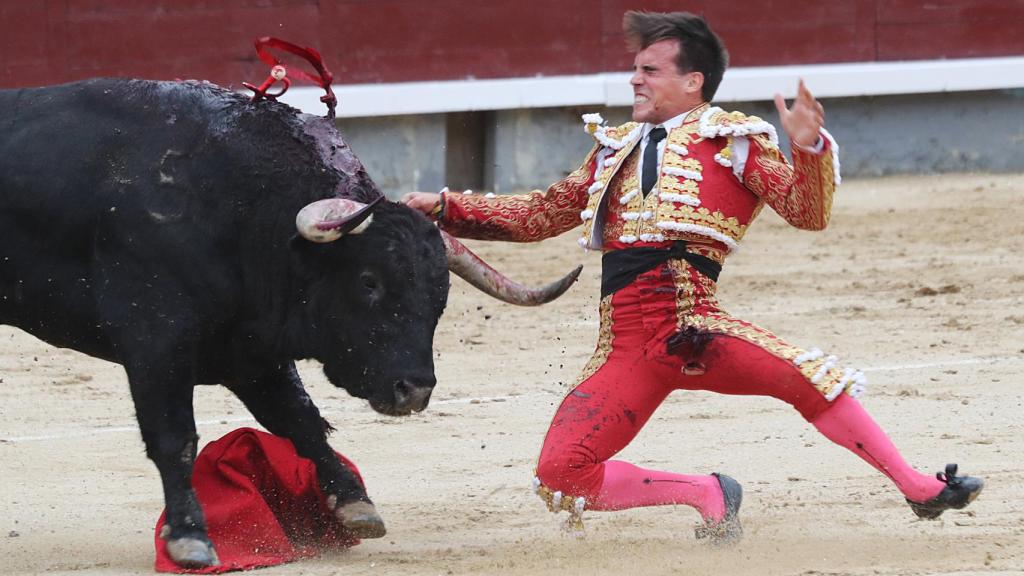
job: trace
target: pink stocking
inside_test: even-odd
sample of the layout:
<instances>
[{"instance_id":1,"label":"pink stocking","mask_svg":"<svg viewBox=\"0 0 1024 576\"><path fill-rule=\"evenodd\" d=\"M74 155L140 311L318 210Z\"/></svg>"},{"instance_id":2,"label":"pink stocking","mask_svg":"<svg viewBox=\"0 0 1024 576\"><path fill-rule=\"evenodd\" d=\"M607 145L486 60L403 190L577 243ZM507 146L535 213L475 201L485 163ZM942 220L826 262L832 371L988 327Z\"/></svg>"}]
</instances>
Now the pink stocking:
<instances>
[{"instance_id":1,"label":"pink stocking","mask_svg":"<svg viewBox=\"0 0 1024 576\"><path fill-rule=\"evenodd\" d=\"M587 503L587 509L610 511L639 507L678 504L688 505L697 509L705 520L716 522L725 516L724 498L717 478L713 476L692 476L644 469L622 461L609 460L604 463L603 481L596 501Z\"/></svg>"},{"instance_id":2,"label":"pink stocking","mask_svg":"<svg viewBox=\"0 0 1024 576\"><path fill-rule=\"evenodd\" d=\"M925 502L938 495L945 485L935 477L921 474L908 465L885 433L855 399L845 394L841 394L832 404L811 422L829 440L850 450L892 480L905 497L916 502Z\"/></svg>"}]
</instances>

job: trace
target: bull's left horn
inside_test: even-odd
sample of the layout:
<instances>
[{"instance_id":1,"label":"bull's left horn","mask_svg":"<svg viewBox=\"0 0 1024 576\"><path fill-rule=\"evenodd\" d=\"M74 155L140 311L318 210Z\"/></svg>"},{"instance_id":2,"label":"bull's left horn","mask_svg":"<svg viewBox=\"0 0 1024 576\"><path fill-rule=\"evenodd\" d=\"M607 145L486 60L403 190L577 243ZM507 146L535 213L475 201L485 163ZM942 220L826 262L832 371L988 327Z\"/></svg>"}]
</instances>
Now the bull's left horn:
<instances>
[{"instance_id":1,"label":"bull's left horn","mask_svg":"<svg viewBox=\"0 0 1024 576\"><path fill-rule=\"evenodd\" d=\"M325 243L334 241L347 233L358 234L365 230L372 221L371 211L376 204L383 200L384 196L380 196L368 204L365 204L351 200L339 198L331 198L312 202L301 209L296 216L296 226L299 233L308 240L319 243Z\"/></svg>"},{"instance_id":2,"label":"bull's left horn","mask_svg":"<svg viewBox=\"0 0 1024 576\"><path fill-rule=\"evenodd\" d=\"M535 288L524 286L506 277L495 270L460 242L445 232L441 231L448 259L448 266L451 271L482 291L504 302L524 306L534 306L547 303L561 296L577 279L582 269L582 264L562 278L543 287Z\"/></svg>"}]
</instances>

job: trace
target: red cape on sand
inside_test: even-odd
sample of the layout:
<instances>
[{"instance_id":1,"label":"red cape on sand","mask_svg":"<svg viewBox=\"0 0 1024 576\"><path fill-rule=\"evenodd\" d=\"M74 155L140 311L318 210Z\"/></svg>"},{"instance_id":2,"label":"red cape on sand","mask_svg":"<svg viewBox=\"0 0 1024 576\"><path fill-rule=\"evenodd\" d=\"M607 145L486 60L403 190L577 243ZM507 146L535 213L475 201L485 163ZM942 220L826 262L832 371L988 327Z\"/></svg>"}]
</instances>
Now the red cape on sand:
<instances>
[{"instance_id":1,"label":"red cape on sand","mask_svg":"<svg viewBox=\"0 0 1024 576\"><path fill-rule=\"evenodd\" d=\"M298 456L290 440L249 428L240 428L207 445L199 454L195 463L192 484L207 521L208 533L220 560L220 566L194 570L181 568L172 561L159 535L167 512L162 513L155 528L156 572L210 574L272 566L315 555L323 551L347 548L360 543L341 524L327 507L317 481L313 461ZM337 458L363 482L356 465L338 453Z\"/></svg>"}]
</instances>

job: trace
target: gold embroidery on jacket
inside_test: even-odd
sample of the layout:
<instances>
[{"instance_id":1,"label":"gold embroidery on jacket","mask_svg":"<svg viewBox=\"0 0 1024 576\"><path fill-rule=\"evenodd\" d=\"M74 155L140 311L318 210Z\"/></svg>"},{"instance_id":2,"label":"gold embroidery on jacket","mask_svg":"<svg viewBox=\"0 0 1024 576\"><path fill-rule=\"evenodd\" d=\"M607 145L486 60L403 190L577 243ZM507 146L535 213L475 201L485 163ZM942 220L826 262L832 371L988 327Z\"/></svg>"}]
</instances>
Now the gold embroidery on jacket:
<instances>
[{"instance_id":1,"label":"gold embroidery on jacket","mask_svg":"<svg viewBox=\"0 0 1024 576\"><path fill-rule=\"evenodd\" d=\"M673 193L691 196L695 198L699 198L700 189L697 181L676 176L672 176L663 179L658 185L662 193Z\"/></svg>"},{"instance_id":2,"label":"gold embroidery on jacket","mask_svg":"<svg viewBox=\"0 0 1024 576\"><path fill-rule=\"evenodd\" d=\"M729 236L738 241L745 233L747 226L742 224L734 217L726 217L722 212L717 210L712 213L709 209L702 206L696 208L688 205L663 202L659 205L659 210L656 220L689 223L710 227Z\"/></svg>"},{"instance_id":3,"label":"gold embroidery on jacket","mask_svg":"<svg viewBox=\"0 0 1024 576\"><path fill-rule=\"evenodd\" d=\"M727 253L718 247L710 245L703 245L698 242L689 242L687 246L687 251L706 257L714 261L720 265L724 264ZM711 240L705 239L706 242Z\"/></svg>"},{"instance_id":4,"label":"gold embroidery on jacket","mask_svg":"<svg viewBox=\"0 0 1024 576\"><path fill-rule=\"evenodd\" d=\"M609 184L617 177L620 170L623 166L623 161L628 158L635 147L638 139L635 139L610 155L605 159L612 159L611 166L604 166L603 161L599 167L598 177L595 181L595 191L590 194L585 208L593 215L590 219L585 219L581 237L583 241L588 241L592 235L594 226L597 220L598 209L603 199L609 192ZM608 128L605 133L616 139L631 132L637 125L636 123L629 123L615 128Z\"/></svg>"},{"instance_id":5,"label":"gold embroidery on jacket","mask_svg":"<svg viewBox=\"0 0 1024 576\"><path fill-rule=\"evenodd\" d=\"M828 223L832 202L834 174L831 151L818 155L795 151L792 167L771 139L775 129L759 118L717 110L702 122L688 122L670 131L662 155L662 168L657 187L661 194L635 195L623 206L607 206L620 214L628 211L630 220L622 219L604 232L602 240L619 240L690 239L701 236L739 242L766 202L790 223L798 228L821 229ZM751 143L743 185L760 200L744 199L741 204L748 207L734 214L697 205L703 194L709 206L718 206L718 194L732 194L727 183L717 180L721 175L717 166L704 167L698 157L706 157L699 146L721 147L722 141L744 135ZM633 163L633 175L638 169L638 154L632 154L638 146L639 137L635 137L611 155L611 166L603 167L600 176L601 185L591 196L587 207L595 216L603 195L609 193L609 186L615 187L618 197L605 200L610 204L638 187L635 180L624 173L621 178L616 174L627 163ZM631 123L607 130L605 134L620 139L635 130L639 124ZM587 220L584 227L584 238L590 240L594 220ZM709 108L704 106L692 113L687 120L699 118ZM686 175L666 173L666 168L688 171ZM704 183L703 176L713 179ZM648 212L652 218L642 218Z\"/></svg>"},{"instance_id":6,"label":"gold embroidery on jacket","mask_svg":"<svg viewBox=\"0 0 1024 576\"><path fill-rule=\"evenodd\" d=\"M803 229L822 229L827 225L830 215L834 189L834 169L830 152L816 155L794 150L795 166L791 166L779 150L763 135L752 136L751 154L747 161L752 164L752 169L747 171L746 187L756 194L790 224Z\"/></svg>"},{"instance_id":7,"label":"gold embroidery on jacket","mask_svg":"<svg viewBox=\"0 0 1024 576\"><path fill-rule=\"evenodd\" d=\"M685 147L692 143L691 135L695 133L698 125L691 122L673 130L670 135L662 157L661 174L659 174L658 189L664 193L685 195L699 198L700 189L698 181L681 176L667 173L666 168L684 170L698 174L703 172L702 162L688 155L684 156L679 154L672 150L673 146Z\"/></svg>"},{"instance_id":8,"label":"gold embroidery on jacket","mask_svg":"<svg viewBox=\"0 0 1024 576\"><path fill-rule=\"evenodd\" d=\"M625 220L622 215L627 212L637 212L641 209L643 198L639 190L624 206L620 201L623 196L631 191L639 189L637 154L631 154L625 159L614 181L610 183L607 212L609 215L614 213L617 217L613 223L606 221L604 228L604 242L617 242L621 236L629 234L636 234L636 223Z\"/></svg>"},{"instance_id":9,"label":"gold embroidery on jacket","mask_svg":"<svg viewBox=\"0 0 1024 576\"><path fill-rule=\"evenodd\" d=\"M542 240L565 232L580 225L580 213L586 201L588 183L591 177L590 169L596 150L595 146L581 166L564 179L552 185L544 192L536 190L527 194L494 196L447 193L445 197L446 204L460 208L465 214L462 219L444 221L443 226L450 234L460 237L524 242ZM449 215L456 210L452 209L446 211Z\"/></svg>"}]
</instances>

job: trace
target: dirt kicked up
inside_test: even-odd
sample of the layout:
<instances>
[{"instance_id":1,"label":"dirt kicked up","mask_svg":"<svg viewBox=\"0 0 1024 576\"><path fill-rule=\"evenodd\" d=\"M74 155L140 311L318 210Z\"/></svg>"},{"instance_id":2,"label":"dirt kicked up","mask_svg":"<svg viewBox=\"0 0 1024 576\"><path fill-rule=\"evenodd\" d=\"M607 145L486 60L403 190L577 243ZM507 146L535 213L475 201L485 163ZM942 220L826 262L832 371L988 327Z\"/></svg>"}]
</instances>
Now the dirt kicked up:
<instances>
[{"instance_id":1,"label":"dirt kicked up","mask_svg":"<svg viewBox=\"0 0 1024 576\"><path fill-rule=\"evenodd\" d=\"M839 191L832 223L823 234L792 230L767 210L723 269L718 296L726 309L798 345L822 348L865 370L870 382L863 402L917 469L936 472L956 461L962 473L985 477L987 489L967 510L946 512L938 522L920 522L886 479L852 455L826 441L789 408L776 400L683 392L673 394L622 457L643 466L693 473L726 472L744 484L744 540L737 548L713 549L693 539L697 513L682 506L585 515L586 535L582 540L563 535L561 523L530 490L533 467L550 416L592 351L596 338L600 258L578 250L573 233L532 246L474 243L470 246L512 277L535 285L583 262L582 281L560 300L540 309L521 309L495 302L456 279L436 338L437 388L426 412L403 419L384 418L327 383L314 364L301 365L310 393L337 429L331 444L358 464L390 533L342 553L258 572L269 575L454 574L884 574L1019 574L1024 562L1024 402L1021 398L1024 345L1024 176L1020 175L956 175L849 181ZM157 470L145 457L122 368L44 344L16 329L0 326L0 574L138 574L153 570L152 528L163 505ZM241 404L219 387L202 387L195 393L199 432L205 442L253 421Z\"/></svg>"}]
</instances>

